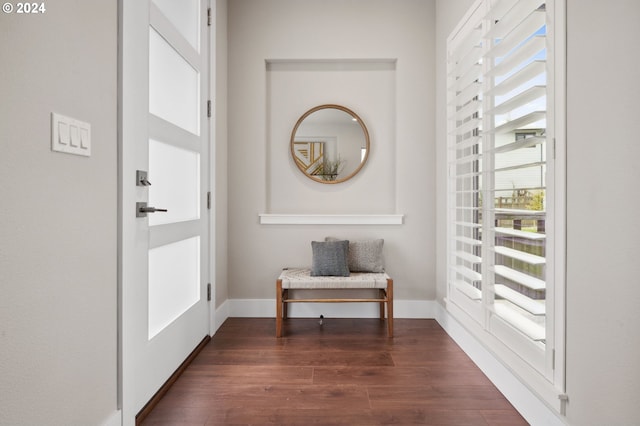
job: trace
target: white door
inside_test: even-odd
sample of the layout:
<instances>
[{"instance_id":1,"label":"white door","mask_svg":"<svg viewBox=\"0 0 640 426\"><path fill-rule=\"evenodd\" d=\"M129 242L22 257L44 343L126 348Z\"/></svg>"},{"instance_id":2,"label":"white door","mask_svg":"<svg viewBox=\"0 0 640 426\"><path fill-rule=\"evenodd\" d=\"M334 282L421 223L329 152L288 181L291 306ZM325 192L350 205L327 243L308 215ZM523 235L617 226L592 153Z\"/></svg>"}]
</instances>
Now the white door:
<instances>
[{"instance_id":1,"label":"white door","mask_svg":"<svg viewBox=\"0 0 640 426\"><path fill-rule=\"evenodd\" d=\"M121 403L124 425L134 424L135 416L194 349L209 333L207 285L209 276L209 245L207 197L209 185L209 122L207 111L209 73L208 52L207 0L123 0L121 11L121 165L120 169L121 217L120 267L121 273ZM146 177L136 171L148 172Z\"/></svg>"}]
</instances>

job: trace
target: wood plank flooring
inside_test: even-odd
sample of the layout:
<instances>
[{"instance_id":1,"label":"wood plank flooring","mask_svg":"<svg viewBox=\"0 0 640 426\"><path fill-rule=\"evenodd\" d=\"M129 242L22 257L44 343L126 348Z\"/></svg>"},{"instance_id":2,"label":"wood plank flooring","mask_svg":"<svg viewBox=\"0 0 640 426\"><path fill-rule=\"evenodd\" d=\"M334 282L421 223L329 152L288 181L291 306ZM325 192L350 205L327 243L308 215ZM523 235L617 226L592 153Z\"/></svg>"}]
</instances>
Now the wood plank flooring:
<instances>
[{"instance_id":1,"label":"wood plank flooring","mask_svg":"<svg viewBox=\"0 0 640 426\"><path fill-rule=\"evenodd\" d=\"M285 321L283 338L275 339L275 319L229 318L212 339L145 420L142 425L391 425L496 425L518 426L528 424L495 387L434 320L397 319L394 323L394 338L387 338L385 322L378 319L324 319L322 326L317 319L290 319Z\"/></svg>"}]
</instances>

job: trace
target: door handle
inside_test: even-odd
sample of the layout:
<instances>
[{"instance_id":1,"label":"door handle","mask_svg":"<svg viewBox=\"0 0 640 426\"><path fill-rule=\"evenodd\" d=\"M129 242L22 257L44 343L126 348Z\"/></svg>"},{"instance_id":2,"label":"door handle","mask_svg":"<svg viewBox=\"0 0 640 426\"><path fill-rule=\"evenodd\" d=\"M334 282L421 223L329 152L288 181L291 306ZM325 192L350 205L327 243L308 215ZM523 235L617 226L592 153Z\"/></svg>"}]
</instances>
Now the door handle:
<instances>
[{"instance_id":1,"label":"door handle","mask_svg":"<svg viewBox=\"0 0 640 426\"><path fill-rule=\"evenodd\" d=\"M136 217L147 217L148 212L149 213L162 212L166 212L169 210L165 209L158 208L147 206L147 202L137 202L136 205Z\"/></svg>"},{"instance_id":2,"label":"door handle","mask_svg":"<svg viewBox=\"0 0 640 426\"><path fill-rule=\"evenodd\" d=\"M167 209L163 209L152 207L142 207L138 210L142 213L148 213L161 212L165 212L169 211Z\"/></svg>"}]
</instances>

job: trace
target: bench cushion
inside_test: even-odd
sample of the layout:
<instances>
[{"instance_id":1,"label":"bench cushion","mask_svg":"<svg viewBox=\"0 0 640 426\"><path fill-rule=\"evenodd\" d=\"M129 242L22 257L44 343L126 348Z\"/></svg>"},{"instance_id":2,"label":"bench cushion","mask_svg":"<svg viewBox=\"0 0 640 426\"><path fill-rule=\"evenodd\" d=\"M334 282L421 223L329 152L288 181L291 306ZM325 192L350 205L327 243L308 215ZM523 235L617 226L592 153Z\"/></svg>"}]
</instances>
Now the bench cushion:
<instances>
[{"instance_id":1,"label":"bench cushion","mask_svg":"<svg viewBox=\"0 0 640 426\"><path fill-rule=\"evenodd\" d=\"M387 280L391 277L386 273L362 273L354 272L349 275L344 277L328 276L310 276L310 268L289 268L283 270L279 278L282 282L282 289L364 289L368 288L383 289L387 289Z\"/></svg>"}]
</instances>

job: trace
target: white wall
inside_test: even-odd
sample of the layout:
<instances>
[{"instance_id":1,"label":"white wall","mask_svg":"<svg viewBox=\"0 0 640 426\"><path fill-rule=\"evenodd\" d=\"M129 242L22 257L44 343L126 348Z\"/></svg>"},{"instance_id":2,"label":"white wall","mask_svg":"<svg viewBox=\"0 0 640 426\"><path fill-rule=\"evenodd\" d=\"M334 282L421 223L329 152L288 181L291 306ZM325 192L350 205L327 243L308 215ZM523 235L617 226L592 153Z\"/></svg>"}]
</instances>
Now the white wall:
<instances>
[{"instance_id":1,"label":"white wall","mask_svg":"<svg viewBox=\"0 0 640 426\"><path fill-rule=\"evenodd\" d=\"M46 12L41 15L0 14L0 202L0 425L97 425L115 417L117 400L117 278L116 274L117 210L117 98L117 2L59 0L45 3ZM92 155L88 158L54 152L50 149L50 112L56 112L88 122L92 125Z\"/></svg>"},{"instance_id":2,"label":"white wall","mask_svg":"<svg viewBox=\"0 0 640 426\"><path fill-rule=\"evenodd\" d=\"M640 233L635 225L636 212L640 210L640 200L635 183L640 181L638 130L636 124L640 115L639 51L633 47L640 37L637 19L640 15L640 3L634 0L603 2L591 0L567 0L567 283L566 378L568 401L565 420L572 425L630 425L639 423L640 407L637 402L640 391L640 334L637 329L640 322L640 294L637 288L640 265L636 258ZM437 2L438 42L437 85L438 105L444 105L446 98L444 87L446 67L445 54L446 37L473 1L455 1L442 0ZM438 169L437 224L446 222L446 153L444 149L446 120L444 108L437 108ZM438 299L441 303L445 294L446 272L444 252L446 244L445 229L438 226Z\"/></svg>"},{"instance_id":3,"label":"white wall","mask_svg":"<svg viewBox=\"0 0 640 426\"><path fill-rule=\"evenodd\" d=\"M396 99L396 63L389 60L372 60L365 61L329 58L328 62L305 61L269 63L267 69L267 136L266 198L265 209L268 213L346 214L387 213L396 213L396 179L397 169L395 162L397 147L395 131ZM312 181L300 172L290 153L290 140L293 127L302 115L315 106L336 103L340 104L354 111L361 119L368 131L372 148L368 159L360 173L347 182L337 185L325 185ZM305 136L325 136L305 121L298 129L298 134ZM349 126L362 137L361 128L356 122ZM359 164L360 146L357 142L355 155ZM345 135L334 134L340 142ZM356 167L353 163L347 166L352 172ZM375 197L370 191L375 187Z\"/></svg>"},{"instance_id":4,"label":"white wall","mask_svg":"<svg viewBox=\"0 0 640 426\"><path fill-rule=\"evenodd\" d=\"M637 425L640 418L640 363L640 294L638 290L640 267L637 256L640 238L637 222L640 201L638 186L640 179L640 141L637 122L640 115L640 84L639 80L640 52L636 45L640 38L640 3L635 0L620 0L605 2L590 0L568 0L567 83L568 114L567 151L567 215L567 392L569 396L567 415L573 425Z\"/></svg>"},{"instance_id":5,"label":"white wall","mask_svg":"<svg viewBox=\"0 0 640 426\"><path fill-rule=\"evenodd\" d=\"M395 277L397 299L432 300L435 296L435 233L434 54L434 3L429 1L343 0L318 1L282 0L235 0L229 3L229 230L229 298L234 299L274 299L275 281L282 267L311 264L310 242L329 235L354 239L375 237L384 238L388 271ZM364 119L372 135L372 160L354 180L340 185L321 185L299 175L289 157L290 132L299 117L310 108L323 103L339 103L351 108ZM307 60L311 59L346 61L390 59L397 60L392 83L377 90L393 94L386 98L372 98L366 91L336 90L339 84L325 84L323 94L308 85L299 87L300 97L288 98L300 102L299 108L284 112L267 109L270 99L266 60ZM345 195L353 186L359 186L368 213L405 213L405 224L397 226L259 225L258 214L278 210L277 202L270 205L269 179L280 173L288 174L274 190L286 193L288 188L305 185L308 197L321 196L329 212L350 213L363 203L350 202ZM370 91L376 91L371 85L373 70L360 83ZM299 199L299 212L307 206L304 199ZM390 177L376 184L380 174ZM283 113L277 119L269 114Z\"/></svg>"}]
</instances>

